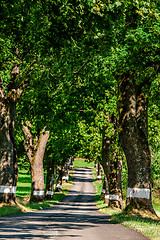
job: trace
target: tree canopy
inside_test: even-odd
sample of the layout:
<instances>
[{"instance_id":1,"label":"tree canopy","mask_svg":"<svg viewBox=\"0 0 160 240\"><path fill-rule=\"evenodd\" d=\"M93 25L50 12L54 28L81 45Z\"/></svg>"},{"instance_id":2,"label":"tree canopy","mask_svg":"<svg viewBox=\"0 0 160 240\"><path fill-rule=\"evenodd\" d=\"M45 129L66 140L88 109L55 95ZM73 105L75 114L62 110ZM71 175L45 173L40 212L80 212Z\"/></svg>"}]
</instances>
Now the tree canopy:
<instances>
[{"instance_id":1,"label":"tree canopy","mask_svg":"<svg viewBox=\"0 0 160 240\"><path fill-rule=\"evenodd\" d=\"M152 1L124 0L106 1L102 0L86 1L79 0L75 1L40 0L2 1L0 3L0 18L1 22L0 31L0 78L1 124L2 128L8 122L8 131L12 147L16 150L14 138L14 124L16 120L16 137L18 153L18 157L23 155L23 137L21 129L21 122L31 121L32 127L32 133L36 135L40 133L44 127L51 132L46 151L60 162L65 157L79 153L83 153L85 157L96 160L102 156L102 132L111 138L115 127L111 119L116 119L116 132L119 128L115 142L118 143L118 137L124 147L124 132L129 129L129 124L132 118L135 130L138 125L136 140L140 139L143 134L148 143L148 126L149 128L149 142L153 151L160 149L157 143L159 120L159 100L158 96L159 86L160 38L160 4L158 0ZM149 125L147 116L143 109L149 112ZM123 104L127 98L130 103ZM139 186L137 183L130 188ZM142 160L142 153L138 158ZM1 165L1 172L5 171ZM149 97L149 106L146 104ZM2 153L1 159L5 158ZM14 101L14 112L12 107ZM148 162L150 158L148 151ZM144 188L143 183L140 188ZM150 185L146 185L148 190ZM126 149L126 158L128 158Z\"/></svg>"}]
</instances>

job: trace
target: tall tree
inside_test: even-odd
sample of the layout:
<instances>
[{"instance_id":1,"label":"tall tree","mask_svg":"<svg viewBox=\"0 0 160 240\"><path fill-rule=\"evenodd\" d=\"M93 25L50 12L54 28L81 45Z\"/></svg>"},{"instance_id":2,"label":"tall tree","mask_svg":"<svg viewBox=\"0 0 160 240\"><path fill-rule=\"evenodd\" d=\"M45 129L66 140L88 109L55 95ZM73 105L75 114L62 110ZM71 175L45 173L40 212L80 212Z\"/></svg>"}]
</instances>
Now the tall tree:
<instances>
[{"instance_id":1,"label":"tall tree","mask_svg":"<svg viewBox=\"0 0 160 240\"><path fill-rule=\"evenodd\" d=\"M8 202L13 200L14 202L15 200L16 186L18 174L18 170L16 158L16 146L14 138L15 113L16 111L16 104L22 92L20 87L16 86L15 80L19 75L19 68L20 67L16 66L12 69L11 79L10 83L8 85L8 94L6 94L4 86L2 81L2 77L0 75L0 109L1 113L0 117L1 121L0 134L0 160L1 158L0 165L0 201Z\"/></svg>"},{"instance_id":2,"label":"tall tree","mask_svg":"<svg viewBox=\"0 0 160 240\"><path fill-rule=\"evenodd\" d=\"M122 14L120 20L123 24L122 30L117 28L117 44L113 54L117 57L116 65L117 67L115 75L118 82L118 96L119 132L120 142L126 156L128 167L128 179L127 202L127 208L137 208L146 209L154 213L151 197L151 156L148 141L148 101L150 86L159 71L159 49L160 43L157 39L160 29L159 8L159 4L156 0L151 3L150 1L126 1L120 5L119 10L123 5L124 9L123 16Z\"/></svg>"},{"instance_id":3,"label":"tall tree","mask_svg":"<svg viewBox=\"0 0 160 240\"><path fill-rule=\"evenodd\" d=\"M10 1L1 1L0 5L1 31L1 42L0 40L1 55L0 62L1 60L0 72L1 70L0 79L0 105L1 113L0 144L0 201L8 202L15 201L16 186L18 170L17 166L16 153L16 146L14 137L14 133L16 112L16 106L25 88L29 82L29 74L34 57L29 57L30 64L28 66L28 60L24 57L28 54L25 52L27 44L28 50L26 51L30 51L30 46L27 41L28 41L28 36L26 32L26 26L28 29L28 18L26 17L25 21L23 21L24 11L22 2L14 1L12 5ZM24 74L22 78L22 65L24 66ZM23 43L24 36L26 37Z\"/></svg>"}]
</instances>

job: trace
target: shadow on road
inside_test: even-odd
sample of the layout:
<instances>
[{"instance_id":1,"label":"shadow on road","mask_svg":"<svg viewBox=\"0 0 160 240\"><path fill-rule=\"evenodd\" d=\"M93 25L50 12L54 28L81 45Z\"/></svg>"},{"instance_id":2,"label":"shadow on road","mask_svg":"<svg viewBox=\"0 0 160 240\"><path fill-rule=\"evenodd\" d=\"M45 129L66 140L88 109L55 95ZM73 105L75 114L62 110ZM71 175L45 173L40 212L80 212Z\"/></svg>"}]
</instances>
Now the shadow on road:
<instances>
[{"instance_id":1,"label":"shadow on road","mask_svg":"<svg viewBox=\"0 0 160 240\"><path fill-rule=\"evenodd\" d=\"M18 239L16 240L25 239L54 239L58 235L59 238L67 236L74 238L81 236L74 234L70 235L70 230L83 230L87 228L95 228L101 224L109 224L108 217L104 215L98 214L96 206L94 202L94 188L91 188L93 180L92 175L89 168L85 169L76 169L73 178L73 186L69 193L69 195L63 199L63 201L52 208L47 209L21 215L14 216L3 218L0 224L0 239Z\"/></svg>"},{"instance_id":2,"label":"shadow on road","mask_svg":"<svg viewBox=\"0 0 160 240\"><path fill-rule=\"evenodd\" d=\"M110 216L103 215L97 211L96 205L94 202L94 191L92 174L89 167L84 169L76 169L73 178L73 185L69 194L62 202L58 204L51 208L46 209L35 212L27 213L8 217L4 217L0 219L0 240L8 240L6 239L14 240L20 240L24 239L29 240L31 239L36 240L51 239L72 240L70 239L86 240L90 239L95 240L109 239L110 240L128 239L133 240L146 240L146 238L132 230L120 225L114 224L109 221Z\"/></svg>"},{"instance_id":3,"label":"shadow on road","mask_svg":"<svg viewBox=\"0 0 160 240\"><path fill-rule=\"evenodd\" d=\"M72 204L64 203L60 205L58 204L57 206L51 209L43 210L36 212L32 213L28 213L11 217L3 218L3 222L1 222L0 229L0 239L52 239L57 235L56 231L60 232L62 231L66 233L69 229L79 230L83 230L86 228L94 227L95 228L97 224L109 224L109 217L105 216L99 214L95 216L91 215L90 211L96 211L95 206L91 204L87 206L78 206L77 214L73 208ZM67 213L66 210L71 210L71 213ZM75 210L77 207L75 204ZM85 212L83 215L83 210ZM60 210L61 207L61 212ZM87 213L88 210L88 215Z\"/></svg>"}]
</instances>

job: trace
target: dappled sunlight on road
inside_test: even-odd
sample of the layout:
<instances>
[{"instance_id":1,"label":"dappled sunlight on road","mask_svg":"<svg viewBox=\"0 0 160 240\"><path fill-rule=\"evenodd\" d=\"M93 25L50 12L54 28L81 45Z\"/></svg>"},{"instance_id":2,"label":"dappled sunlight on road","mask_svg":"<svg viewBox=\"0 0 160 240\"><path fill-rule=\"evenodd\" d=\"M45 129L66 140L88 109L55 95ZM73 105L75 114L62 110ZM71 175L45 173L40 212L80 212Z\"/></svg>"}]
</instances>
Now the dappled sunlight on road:
<instances>
[{"instance_id":1,"label":"dappled sunlight on road","mask_svg":"<svg viewBox=\"0 0 160 240\"><path fill-rule=\"evenodd\" d=\"M69 240L73 239L80 240L86 240L90 239L95 240L100 240L104 239L113 240L123 239L132 240L143 240L148 239L141 235L130 229L120 225L110 223L109 219L110 217L102 214L97 211L98 210L94 201L94 192L93 179L91 171L87 168L84 169L76 169L73 178L73 185L67 197L60 203L51 208L40 210L36 212L32 212L15 216L5 217L1 218L0 225L0 239L7 240L7 239L14 240L31 239L35 240L46 239Z\"/></svg>"}]
</instances>

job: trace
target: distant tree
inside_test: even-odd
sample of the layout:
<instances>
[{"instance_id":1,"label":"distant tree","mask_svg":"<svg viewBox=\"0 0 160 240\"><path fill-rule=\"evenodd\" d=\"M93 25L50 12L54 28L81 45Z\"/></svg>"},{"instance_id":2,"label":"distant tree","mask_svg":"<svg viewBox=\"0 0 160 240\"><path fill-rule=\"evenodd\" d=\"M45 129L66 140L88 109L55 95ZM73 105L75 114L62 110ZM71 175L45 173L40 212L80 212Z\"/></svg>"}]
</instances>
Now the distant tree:
<instances>
[{"instance_id":1,"label":"distant tree","mask_svg":"<svg viewBox=\"0 0 160 240\"><path fill-rule=\"evenodd\" d=\"M45 127L40 133L38 137L37 133L33 138L33 135L31 131L31 127L32 127L30 122L25 122L27 123L23 123L22 130L23 128L24 136L24 146L25 150L30 162L31 176L32 183L31 196L31 201L43 201L44 197L44 178L43 163L43 159L45 151L45 149L49 136L49 131L46 131Z\"/></svg>"}]
</instances>

